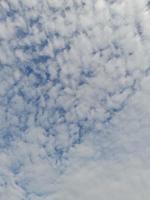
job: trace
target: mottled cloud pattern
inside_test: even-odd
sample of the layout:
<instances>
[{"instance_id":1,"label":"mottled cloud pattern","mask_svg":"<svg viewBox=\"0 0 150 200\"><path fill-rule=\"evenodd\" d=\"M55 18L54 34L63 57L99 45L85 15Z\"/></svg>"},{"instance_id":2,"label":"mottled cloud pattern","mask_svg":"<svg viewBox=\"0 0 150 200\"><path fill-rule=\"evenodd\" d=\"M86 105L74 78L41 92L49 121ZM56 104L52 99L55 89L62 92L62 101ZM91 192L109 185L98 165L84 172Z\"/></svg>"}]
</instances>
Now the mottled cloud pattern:
<instances>
[{"instance_id":1,"label":"mottled cloud pattern","mask_svg":"<svg viewBox=\"0 0 150 200\"><path fill-rule=\"evenodd\" d=\"M23 0L0 0L0 200L108 200L148 200L150 195L150 96L150 2L145 0Z\"/></svg>"}]
</instances>

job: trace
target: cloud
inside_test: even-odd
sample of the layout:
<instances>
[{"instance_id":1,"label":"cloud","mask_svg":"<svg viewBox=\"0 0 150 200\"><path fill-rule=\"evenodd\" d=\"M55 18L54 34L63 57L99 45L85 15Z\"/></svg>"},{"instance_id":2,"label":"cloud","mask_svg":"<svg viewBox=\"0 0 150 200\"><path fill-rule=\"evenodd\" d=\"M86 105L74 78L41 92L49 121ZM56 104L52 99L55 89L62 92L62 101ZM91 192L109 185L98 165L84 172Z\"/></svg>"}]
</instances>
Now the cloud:
<instances>
[{"instance_id":1,"label":"cloud","mask_svg":"<svg viewBox=\"0 0 150 200\"><path fill-rule=\"evenodd\" d=\"M150 14L147 0L98 0L92 1L73 0L66 1L50 0L40 1L30 0L19 1L11 0L7 1L1 0L0 6L0 125L0 195L2 200L10 199L14 200L56 200L95 199L108 200L113 198L121 200L128 199L142 199L147 200L149 196L149 119L150 115L149 102L150 98L149 89L149 52L150 48L149 41L149 22Z\"/></svg>"},{"instance_id":2,"label":"cloud","mask_svg":"<svg viewBox=\"0 0 150 200\"><path fill-rule=\"evenodd\" d=\"M75 200L76 198L85 200L96 199L94 200L103 199L101 200L107 199L111 199L112 197L118 200L120 199L124 200L128 198L130 200L135 199L140 200L141 198L146 199L149 195L149 182L147 181L149 178L149 170L144 167L138 160L134 159L134 163L131 164L130 162L119 164L120 163L106 162L105 164L102 162L98 162L82 166L82 167L73 170L72 172L65 174L65 177L62 182L62 186L60 187L59 191L56 195L52 196L52 199L60 200L61 199L71 200Z\"/></svg>"}]
</instances>

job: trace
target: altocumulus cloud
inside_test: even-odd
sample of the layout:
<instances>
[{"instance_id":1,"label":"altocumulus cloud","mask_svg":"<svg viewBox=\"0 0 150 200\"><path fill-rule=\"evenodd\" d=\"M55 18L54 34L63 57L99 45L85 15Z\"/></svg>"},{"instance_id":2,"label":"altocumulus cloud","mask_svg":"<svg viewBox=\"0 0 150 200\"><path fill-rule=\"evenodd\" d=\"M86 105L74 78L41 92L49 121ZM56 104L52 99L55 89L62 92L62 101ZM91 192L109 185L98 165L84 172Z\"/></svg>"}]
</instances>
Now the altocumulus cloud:
<instances>
[{"instance_id":1,"label":"altocumulus cloud","mask_svg":"<svg viewBox=\"0 0 150 200\"><path fill-rule=\"evenodd\" d=\"M150 147L150 104L150 29L149 25L150 17L150 4L148 0L54 0L6 0L0 0L0 7L0 142L0 200L7 200L108 200L112 199L119 200L148 200L150 195L150 161L149 157Z\"/></svg>"}]
</instances>

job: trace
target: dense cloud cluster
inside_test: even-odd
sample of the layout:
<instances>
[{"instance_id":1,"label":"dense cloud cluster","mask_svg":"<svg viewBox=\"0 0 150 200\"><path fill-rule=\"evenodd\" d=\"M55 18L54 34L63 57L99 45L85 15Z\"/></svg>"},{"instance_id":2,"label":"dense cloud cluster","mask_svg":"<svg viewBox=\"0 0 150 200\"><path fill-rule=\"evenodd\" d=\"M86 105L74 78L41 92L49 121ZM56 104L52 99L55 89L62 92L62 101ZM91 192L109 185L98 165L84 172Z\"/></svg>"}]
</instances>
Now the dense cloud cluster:
<instances>
[{"instance_id":1,"label":"dense cloud cluster","mask_svg":"<svg viewBox=\"0 0 150 200\"><path fill-rule=\"evenodd\" d=\"M0 7L0 131L0 200L92 200L109 200L113 198L117 200L142 200L148 200L150 183L148 170L150 163L148 154L150 150L149 120L150 114L149 104L150 96L150 30L149 26L150 16L150 5L149 0L44 0L0 0Z\"/></svg>"}]
</instances>

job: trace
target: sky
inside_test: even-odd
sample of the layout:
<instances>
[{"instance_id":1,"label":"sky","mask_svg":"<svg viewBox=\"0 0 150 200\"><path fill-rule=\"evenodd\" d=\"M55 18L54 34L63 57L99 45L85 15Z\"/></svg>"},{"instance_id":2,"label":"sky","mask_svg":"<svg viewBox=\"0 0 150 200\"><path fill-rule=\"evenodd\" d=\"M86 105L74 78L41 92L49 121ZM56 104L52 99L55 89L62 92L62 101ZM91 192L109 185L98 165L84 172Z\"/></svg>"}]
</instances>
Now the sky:
<instances>
[{"instance_id":1,"label":"sky","mask_svg":"<svg viewBox=\"0 0 150 200\"><path fill-rule=\"evenodd\" d=\"M150 28L149 24L150 18L150 2L146 0L28 0L0 0L0 200L108 200L149 200L150 192L150 104Z\"/></svg>"}]
</instances>

